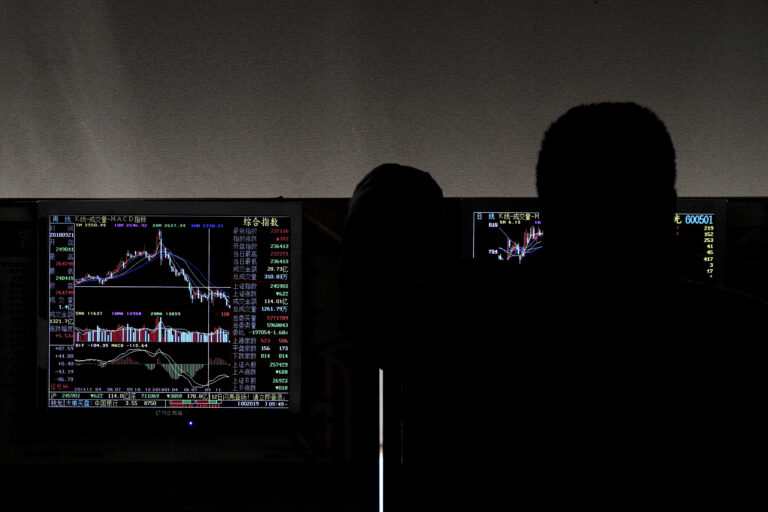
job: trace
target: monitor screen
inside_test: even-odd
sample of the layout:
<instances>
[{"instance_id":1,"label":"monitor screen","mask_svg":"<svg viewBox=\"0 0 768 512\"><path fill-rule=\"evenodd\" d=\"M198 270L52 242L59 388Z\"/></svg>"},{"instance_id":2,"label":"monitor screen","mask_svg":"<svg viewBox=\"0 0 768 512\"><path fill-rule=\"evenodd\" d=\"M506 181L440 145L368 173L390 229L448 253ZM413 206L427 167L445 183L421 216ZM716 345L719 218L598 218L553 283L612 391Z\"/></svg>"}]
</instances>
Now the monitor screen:
<instances>
[{"instance_id":1,"label":"monitor screen","mask_svg":"<svg viewBox=\"0 0 768 512\"><path fill-rule=\"evenodd\" d=\"M526 198L489 198L485 199L465 199L462 204L462 227L463 253L466 258L482 263L530 266L539 261L545 244L546 223L542 223L536 199ZM677 274L694 281L725 284L725 267L723 255L725 248L727 202L722 199L706 199L680 198L677 202L677 211L674 216L675 242L673 259Z\"/></svg>"},{"instance_id":2,"label":"monitor screen","mask_svg":"<svg viewBox=\"0 0 768 512\"><path fill-rule=\"evenodd\" d=\"M468 199L463 201L462 214L464 255L474 261L485 263L497 263L523 265L530 265L539 259L540 252L544 245L544 231L536 201L532 199Z\"/></svg>"},{"instance_id":3,"label":"monitor screen","mask_svg":"<svg viewBox=\"0 0 768 512\"><path fill-rule=\"evenodd\" d=\"M539 212L533 211L478 211L473 213L473 259L482 261L501 262L518 264L529 263L543 247L544 232L542 228Z\"/></svg>"},{"instance_id":4,"label":"monitor screen","mask_svg":"<svg viewBox=\"0 0 768 512\"><path fill-rule=\"evenodd\" d=\"M43 240L41 290L41 345L46 377L45 403L49 409L234 409L296 410L299 403L299 333L301 217L301 205L279 201L127 201L43 201L39 206Z\"/></svg>"}]
</instances>

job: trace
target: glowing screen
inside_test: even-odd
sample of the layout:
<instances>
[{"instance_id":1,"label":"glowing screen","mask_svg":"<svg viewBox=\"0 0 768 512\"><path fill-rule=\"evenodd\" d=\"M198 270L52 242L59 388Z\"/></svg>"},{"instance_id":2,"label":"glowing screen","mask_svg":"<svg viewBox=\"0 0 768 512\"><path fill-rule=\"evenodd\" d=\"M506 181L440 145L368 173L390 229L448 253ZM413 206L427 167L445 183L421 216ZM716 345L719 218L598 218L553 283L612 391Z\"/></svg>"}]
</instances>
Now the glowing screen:
<instances>
[{"instance_id":1,"label":"glowing screen","mask_svg":"<svg viewBox=\"0 0 768 512\"><path fill-rule=\"evenodd\" d=\"M75 214L51 212L48 216L48 406L76 408L188 407L193 408L288 408L291 401L292 347L294 340L293 309L297 268L294 258L299 217L286 213L245 215L156 215L100 213Z\"/></svg>"},{"instance_id":2,"label":"glowing screen","mask_svg":"<svg viewBox=\"0 0 768 512\"><path fill-rule=\"evenodd\" d=\"M716 282L720 270L716 256L715 242L716 238L716 219L717 215L713 212L687 212L681 212L674 216L676 242L676 267L678 274L690 279L708 282Z\"/></svg>"},{"instance_id":3,"label":"glowing screen","mask_svg":"<svg viewBox=\"0 0 768 512\"><path fill-rule=\"evenodd\" d=\"M478 211L473 213L473 259L480 261L497 261L521 264L530 261L543 246L543 238L544 234L538 212L486 212Z\"/></svg>"},{"instance_id":4,"label":"glowing screen","mask_svg":"<svg viewBox=\"0 0 768 512\"><path fill-rule=\"evenodd\" d=\"M546 224L541 221L539 212L534 208L513 209L514 206L533 206L530 204L513 200L506 204L501 200L473 200L466 203L464 211L464 239L468 241L471 259L478 262L523 265L530 265L540 260L545 244ZM723 284L724 267L721 256L725 246L725 202L720 200L679 199L677 212L674 216L675 238L673 260L677 274L692 280ZM467 222L471 214L471 223Z\"/></svg>"},{"instance_id":5,"label":"glowing screen","mask_svg":"<svg viewBox=\"0 0 768 512\"><path fill-rule=\"evenodd\" d=\"M528 261L542 248L544 235L541 225L538 212L473 212L474 223L473 228L473 258L480 261L496 261L509 262L521 264Z\"/></svg>"}]
</instances>

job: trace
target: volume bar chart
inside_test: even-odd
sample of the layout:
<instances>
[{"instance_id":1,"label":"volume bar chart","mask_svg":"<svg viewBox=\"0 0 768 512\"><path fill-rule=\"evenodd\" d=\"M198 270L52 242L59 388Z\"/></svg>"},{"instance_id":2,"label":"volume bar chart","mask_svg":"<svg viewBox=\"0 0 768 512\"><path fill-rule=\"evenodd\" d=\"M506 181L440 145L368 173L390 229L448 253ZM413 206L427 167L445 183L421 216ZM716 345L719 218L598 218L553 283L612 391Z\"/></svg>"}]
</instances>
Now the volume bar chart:
<instances>
[{"instance_id":1,"label":"volume bar chart","mask_svg":"<svg viewBox=\"0 0 768 512\"><path fill-rule=\"evenodd\" d=\"M75 342L123 343L230 343L229 331L217 327L213 332L192 332L163 325L162 318L158 317L155 327L151 329L144 327L136 328L129 325L121 326L113 330L97 327L93 329L75 329Z\"/></svg>"}]
</instances>

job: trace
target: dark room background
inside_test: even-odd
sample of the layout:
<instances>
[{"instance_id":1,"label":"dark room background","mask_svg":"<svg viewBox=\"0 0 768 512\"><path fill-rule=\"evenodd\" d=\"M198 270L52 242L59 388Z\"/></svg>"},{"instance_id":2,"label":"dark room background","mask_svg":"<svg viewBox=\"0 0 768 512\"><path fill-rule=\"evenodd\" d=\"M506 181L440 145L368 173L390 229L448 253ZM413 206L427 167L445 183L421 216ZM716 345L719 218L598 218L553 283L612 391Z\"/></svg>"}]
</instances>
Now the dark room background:
<instances>
[{"instance_id":1,"label":"dark room background","mask_svg":"<svg viewBox=\"0 0 768 512\"><path fill-rule=\"evenodd\" d=\"M54 504L81 502L81 475L100 479L97 487L113 504L113 475L93 464L145 464L166 484L146 491L163 506L183 494L194 507L275 503L261 510L372 510L378 503L378 403L369 399L379 383L357 373L360 364L340 333L339 267L347 200L362 177L380 163L395 162L429 171L453 205L467 198L527 198L536 196L534 170L541 137L551 122L574 105L599 101L633 101L651 108L666 123L676 147L679 196L729 199L727 240L718 233L719 254L727 253L728 284L768 299L768 86L768 3L760 0L712 1L665 0L309 1L279 0L0 0L0 343L0 465L14 465L2 490L6 497L22 482L45 480L53 485L39 499ZM302 411L285 424L243 428L217 435L148 424L137 430L91 430L90 420L80 418L62 431L39 421L36 365L48 356L37 350L36 311L35 200L50 198L279 198L303 200ZM167 465L196 463L220 485L244 482L228 494L199 497L185 470L168 482ZM125 504L145 503L145 491Z\"/></svg>"}]
</instances>

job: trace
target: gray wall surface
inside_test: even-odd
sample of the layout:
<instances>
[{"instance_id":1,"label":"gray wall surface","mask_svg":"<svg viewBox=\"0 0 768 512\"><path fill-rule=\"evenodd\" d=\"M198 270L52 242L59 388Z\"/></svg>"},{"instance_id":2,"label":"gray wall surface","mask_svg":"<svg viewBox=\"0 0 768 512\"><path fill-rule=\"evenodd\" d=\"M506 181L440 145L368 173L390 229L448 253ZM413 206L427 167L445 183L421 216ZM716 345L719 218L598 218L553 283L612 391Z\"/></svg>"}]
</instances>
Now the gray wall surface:
<instances>
[{"instance_id":1,"label":"gray wall surface","mask_svg":"<svg viewBox=\"0 0 768 512\"><path fill-rule=\"evenodd\" d=\"M768 196L768 3L761 1L361 1L309 2L287 1L26 1L0 0L0 197L347 197L365 172L382 162L399 162L431 172L449 196L535 196L534 170L539 142L548 125L572 105L603 100L636 101L654 110L666 122L678 150L678 193L689 196Z\"/></svg>"}]
</instances>

